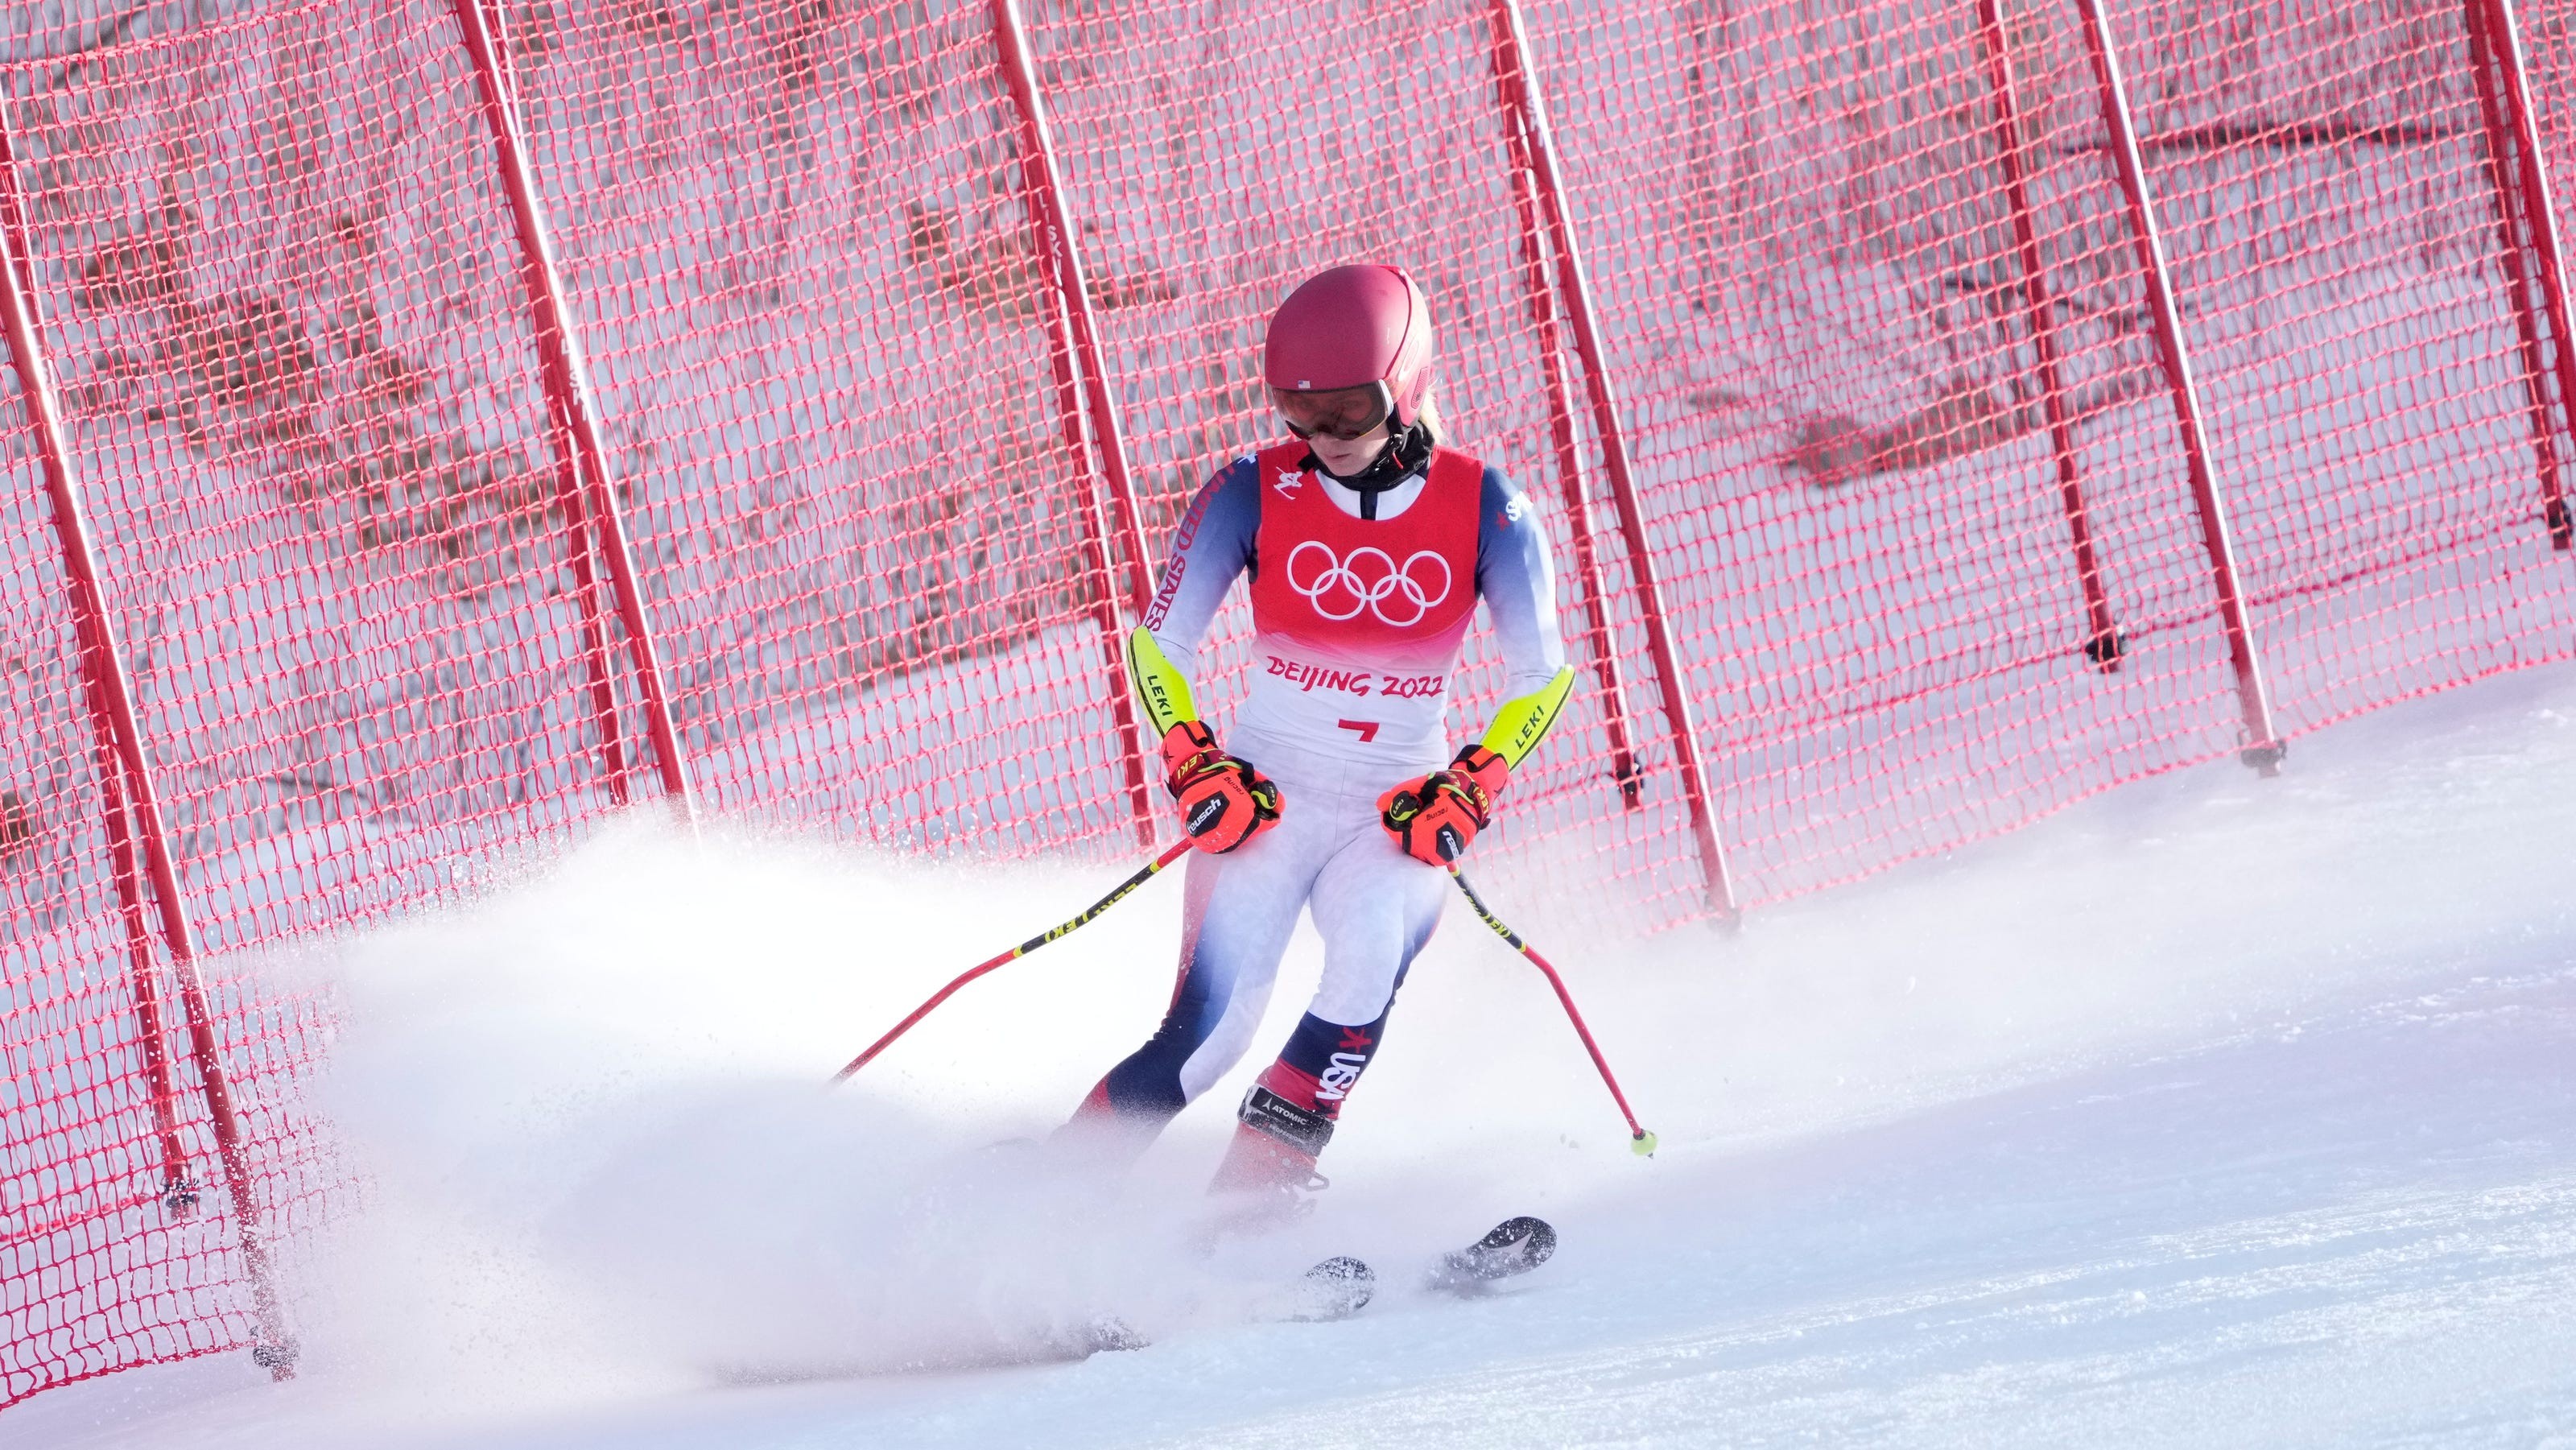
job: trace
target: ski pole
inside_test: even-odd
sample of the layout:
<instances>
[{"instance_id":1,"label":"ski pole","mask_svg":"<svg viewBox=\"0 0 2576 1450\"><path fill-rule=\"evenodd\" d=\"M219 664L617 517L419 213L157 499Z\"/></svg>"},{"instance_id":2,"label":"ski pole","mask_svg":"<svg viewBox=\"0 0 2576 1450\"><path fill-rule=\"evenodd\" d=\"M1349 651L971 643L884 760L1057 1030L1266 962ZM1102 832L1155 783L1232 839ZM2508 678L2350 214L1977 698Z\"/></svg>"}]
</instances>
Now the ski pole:
<instances>
[{"instance_id":1,"label":"ski pole","mask_svg":"<svg viewBox=\"0 0 2576 1450\"><path fill-rule=\"evenodd\" d=\"M1651 1156L1657 1147L1658 1137L1641 1126L1556 969L1514 931L1494 915L1454 864L1449 869L1454 880L1483 922L1546 976L1632 1132L1632 1151L1640 1156Z\"/></svg>"},{"instance_id":2,"label":"ski pole","mask_svg":"<svg viewBox=\"0 0 2576 1450\"><path fill-rule=\"evenodd\" d=\"M1086 925L1192 849L1191 839L1184 837L1116 886L1108 894L1071 919L976 966L949 982L833 1076L829 1084L837 1084L853 1075L963 986L990 972Z\"/></svg>"}]
</instances>

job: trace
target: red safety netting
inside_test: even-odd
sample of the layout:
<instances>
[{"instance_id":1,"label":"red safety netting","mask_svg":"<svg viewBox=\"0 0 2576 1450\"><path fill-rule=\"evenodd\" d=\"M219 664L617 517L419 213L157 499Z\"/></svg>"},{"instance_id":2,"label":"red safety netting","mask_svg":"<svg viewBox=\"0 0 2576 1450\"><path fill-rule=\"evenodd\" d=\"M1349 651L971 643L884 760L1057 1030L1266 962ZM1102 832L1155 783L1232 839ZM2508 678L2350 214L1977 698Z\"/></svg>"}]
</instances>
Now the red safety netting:
<instances>
[{"instance_id":1,"label":"red safety netting","mask_svg":"<svg viewBox=\"0 0 2576 1450\"><path fill-rule=\"evenodd\" d=\"M1754 899L1838 879L2011 826L2106 785L2245 744L2168 386L2152 348L2145 294L2089 55L2072 9L1998 6L1995 46L1975 8L1893 4L1812 17L1785 10L1640 16L1540 5L1540 45L1580 208L1631 418L1667 529L1671 605L1687 634L1737 860ZM2114 7L2114 27L2192 349L2218 486L2235 531L2254 638L2285 732L2567 650L2568 570L2539 523L2524 360L2496 265L2494 202L2457 11L2390 14L2322 5ZM2127 645L2119 675L2100 673L2080 649L2090 634L2002 158L1994 59L2009 60L2062 399L2106 606Z\"/></svg>"},{"instance_id":2,"label":"red safety netting","mask_svg":"<svg viewBox=\"0 0 2576 1450\"><path fill-rule=\"evenodd\" d=\"M1132 853L1141 767L1113 664L1132 579L1208 473L1274 434L1256 372L1262 319L1306 272L1360 257L1404 262L1432 293L1447 423L1545 510L1579 690L1478 861L1534 926L1668 927L1713 909L1648 622L1668 620L1737 900L1770 903L2013 828L2094 791L2254 744L2094 59L2075 5L1878 0L1847 6L1529 2L1525 56L1494 0L1398 7L1103 0L1026 6L1027 81L1046 109L1083 295L1060 290L1013 57L987 4L545 0L484 6L570 331L541 330L506 169L453 0L260 0L166 13L74 1L0 42L0 87L34 297L186 916L210 968L215 1037L241 1109L255 1204L225 1191L173 954L140 862L121 866L72 600L14 370L0 411L0 1404L88 1374L248 1342L257 1330L241 1211L290 1236L348 1190L296 1083L329 1040L330 1003L254 986L224 956L419 905L662 790L652 700L595 506L611 500L698 808L912 847ZM2258 664L2280 735L2576 648L2576 555L2554 549L2541 507L2575 458L2536 243L2472 57L2471 4L2117 0L2109 5ZM2536 122L2562 222L2576 216L2576 23L2557 5L2523 18ZM1073 303L1089 308L1142 527L1131 537L1080 382ZM1222 716L1252 665L1240 602L1222 617L1200 698ZM1462 732L1494 706L1499 664L1477 640L1457 692ZM1561 198L1534 175L1524 85L1550 113ZM1609 383L1636 490L1621 499L1592 397ZM1620 521L1634 506L1663 589L1649 599ZM1601 326L1597 379L1568 324L1582 300ZM604 476L576 467L575 416L595 421ZM1591 278L1581 299L1559 281L1569 247Z\"/></svg>"},{"instance_id":3,"label":"red safety netting","mask_svg":"<svg viewBox=\"0 0 2576 1450\"><path fill-rule=\"evenodd\" d=\"M1106 518L1054 385L1053 311L1023 191L1017 126L984 11L972 6L926 19L914 5L673 8L574 0L509 12L505 35L538 181L580 327L668 670L686 756L712 807L837 825L888 842L1004 841L1023 848L1135 839L1126 779L1107 576L1094 559Z\"/></svg>"},{"instance_id":4,"label":"red safety netting","mask_svg":"<svg viewBox=\"0 0 2576 1450\"><path fill-rule=\"evenodd\" d=\"M2545 166L2562 252L2576 240L2576 9L2562 4L2534 6L2519 17L2518 37L2526 60L2540 152ZM2564 413L2566 406L2553 351L2546 396ZM2576 479L2562 478L2560 499L2576 512ZM2527 224L2517 210L2518 234L2528 236ZM2576 463L2561 449L2562 463ZM2562 265L2576 261L2562 256Z\"/></svg>"},{"instance_id":5,"label":"red safety netting","mask_svg":"<svg viewBox=\"0 0 2576 1450\"><path fill-rule=\"evenodd\" d=\"M2533 429L2560 425L2534 409L2540 379L2519 344L2481 111L2460 6L2301 0L2255 15L2173 0L2115 6L2151 177L2177 276L2220 480L2230 503L2253 623L2284 733L2295 735L2367 709L2576 650L2576 560L2552 548Z\"/></svg>"},{"instance_id":6,"label":"red safety netting","mask_svg":"<svg viewBox=\"0 0 2576 1450\"><path fill-rule=\"evenodd\" d=\"M1973 6L1878 4L1836 10L1682 8L1654 16L1539 5L1536 41L1622 392L1730 846L1749 899L1777 898L2011 827L2106 785L2222 751L2237 739L2231 687L2171 408L2140 326L2144 291L2081 50L2062 11L2006 21L2003 51L2017 77L2019 143L2065 427L2109 618L2126 645L2116 674L2085 652L2094 633L2033 332L2033 300L2002 172L2004 138L1990 54Z\"/></svg>"},{"instance_id":7,"label":"red safety netting","mask_svg":"<svg viewBox=\"0 0 2576 1450\"><path fill-rule=\"evenodd\" d=\"M590 729L534 356L488 147L444 6L305 5L130 44L89 63L91 83L43 88L10 108L45 330L129 667L196 920L210 950L248 944L417 900L446 886L459 859L598 810L583 743Z\"/></svg>"},{"instance_id":8,"label":"red safety netting","mask_svg":"<svg viewBox=\"0 0 2576 1450\"><path fill-rule=\"evenodd\" d=\"M0 788L0 923L5 923L6 973L0 975L0 1302L0 1404L40 1388L135 1363L224 1347L241 1331L222 1317L221 1226L166 1215L165 1190L203 1170L206 1141L193 1125L174 1121L166 1138L155 1111L188 1115L184 1096L155 1092L138 992L156 990L149 944L121 918L97 740L84 707L78 627L31 433L13 375L0 392L0 630L0 739L8 742ZM140 976L130 947L144 942Z\"/></svg>"},{"instance_id":9,"label":"red safety netting","mask_svg":"<svg viewBox=\"0 0 2576 1450\"><path fill-rule=\"evenodd\" d=\"M490 856L541 841L607 806L593 767L591 718L526 314L470 74L444 5L283 5L195 26L133 14L38 35L32 58L0 70L42 328L188 916L205 950L255 946L434 897ZM94 1254L59 1297L0 1317L0 1352L39 1355L12 1370L11 1397L81 1371L239 1341L249 1328L228 1200L211 1165L193 1057L173 1039L206 1217L180 1228L145 1194L90 1228ZM275 1231L303 1222L341 1182L292 1084L327 1035L327 1006L218 983L211 1006L249 1145L257 1209ZM169 1295L197 1283L226 1288L220 1316L201 1304L172 1315L193 1338L122 1326L126 1264ZM9 1182L6 1234L41 1234L74 1200L60 1178L40 1170ZM131 1051L103 1033L80 1064L104 1099L143 1102ZM9 920L12 991L43 988L19 970L22 917ZM47 1095L25 1107L43 1128L79 1099ZM44 1081L12 1058L11 1079L25 1091ZM92 974L115 969L112 950L80 963Z\"/></svg>"},{"instance_id":10,"label":"red safety netting","mask_svg":"<svg viewBox=\"0 0 2576 1450\"><path fill-rule=\"evenodd\" d=\"M1650 662L1643 655L1616 536L1595 522L1607 585L1588 594L1571 543L1567 469L1553 433L1533 286L1511 171L1491 7L1468 0L1386 11L1327 4L1270 7L1250 19L1235 7L1139 2L1035 14L1031 27L1071 205L1081 224L1127 440L1153 539L1160 541L1200 483L1231 458L1280 437L1257 372L1262 323L1297 279L1331 264L1370 258L1401 260L1437 300L1440 404L1455 441L1518 479L1545 511L1559 559L1560 601L1573 661L1587 672L1548 750L1516 780L1505 839L1550 847L1488 860L1497 882L1525 887L1552 875L1558 905L1611 879L1646 914L1688 916L1702 897ZM1248 612L1239 596L1218 623L1202 700L1220 711L1239 698L1249 665ZM1455 695L1458 720L1483 719L1499 702L1499 662L1475 639ZM1628 813L1612 776L1611 717L1628 732L1645 778L1642 809ZM1629 670L1624 699L1611 696L1592 664L1616 649Z\"/></svg>"}]
</instances>

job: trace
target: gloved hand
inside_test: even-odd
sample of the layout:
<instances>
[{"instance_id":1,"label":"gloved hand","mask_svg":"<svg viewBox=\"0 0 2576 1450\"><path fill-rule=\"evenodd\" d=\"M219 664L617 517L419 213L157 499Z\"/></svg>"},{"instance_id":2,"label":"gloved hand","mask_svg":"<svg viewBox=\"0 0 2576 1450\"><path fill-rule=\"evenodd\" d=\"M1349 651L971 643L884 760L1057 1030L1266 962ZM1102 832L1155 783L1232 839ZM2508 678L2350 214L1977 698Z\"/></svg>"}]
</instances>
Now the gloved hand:
<instances>
[{"instance_id":1,"label":"gloved hand","mask_svg":"<svg viewBox=\"0 0 2576 1450\"><path fill-rule=\"evenodd\" d=\"M1281 799L1277 786L1246 762L1221 751L1207 725L1194 719L1175 723L1162 739L1161 751L1167 772L1167 787L1177 803L1183 828L1197 848L1220 855L1238 848L1280 819Z\"/></svg>"},{"instance_id":2,"label":"gloved hand","mask_svg":"<svg viewBox=\"0 0 2576 1450\"><path fill-rule=\"evenodd\" d=\"M1460 751L1447 768L1399 785L1383 794L1378 802L1383 826L1405 852L1428 865L1446 867L1457 861L1490 820L1494 802L1507 782L1511 769L1500 755L1473 743Z\"/></svg>"}]
</instances>

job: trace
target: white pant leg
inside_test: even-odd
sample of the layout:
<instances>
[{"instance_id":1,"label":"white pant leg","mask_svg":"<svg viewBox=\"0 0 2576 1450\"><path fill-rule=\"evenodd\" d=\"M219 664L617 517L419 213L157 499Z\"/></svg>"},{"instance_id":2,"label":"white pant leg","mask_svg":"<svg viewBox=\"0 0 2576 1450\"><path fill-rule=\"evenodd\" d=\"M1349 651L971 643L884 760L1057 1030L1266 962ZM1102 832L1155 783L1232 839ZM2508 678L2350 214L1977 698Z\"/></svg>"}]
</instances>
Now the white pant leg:
<instances>
[{"instance_id":1,"label":"white pant leg","mask_svg":"<svg viewBox=\"0 0 2576 1450\"><path fill-rule=\"evenodd\" d=\"M1312 889L1312 915L1326 948L1323 973L1309 1012L1323 1021L1344 1027L1372 1023L1385 1014L1402 974L1435 930L1450 887L1446 872L1409 857L1379 825L1374 801L1369 801L1360 820L1346 827L1341 840L1318 874Z\"/></svg>"},{"instance_id":2,"label":"white pant leg","mask_svg":"<svg viewBox=\"0 0 2576 1450\"><path fill-rule=\"evenodd\" d=\"M1319 871L1337 843L1339 823L1323 801L1284 793L1279 823L1233 853L1192 859L1191 871L1214 873L1186 971L1205 978L1196 988L1207 993L1213 1020L1202 1020L1202 1036L1180 1065L1178 1079L1184 1101L1194 1100L1238 1062L1250 1046L1274 986L1277 967Z\"/></svg>"}]
</instances>

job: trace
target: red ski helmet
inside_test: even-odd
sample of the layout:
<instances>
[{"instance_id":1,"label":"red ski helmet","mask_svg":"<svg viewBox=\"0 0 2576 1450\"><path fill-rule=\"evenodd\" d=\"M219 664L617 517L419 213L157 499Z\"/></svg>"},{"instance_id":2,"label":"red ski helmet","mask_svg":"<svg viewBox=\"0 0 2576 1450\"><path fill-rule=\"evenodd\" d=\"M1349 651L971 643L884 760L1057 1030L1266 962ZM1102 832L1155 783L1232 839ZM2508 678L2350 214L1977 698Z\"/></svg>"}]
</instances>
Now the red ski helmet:
<instances>
[{"instance_id":1,"label":"red ski helmet","mask_svg":"<svg viewBox=\"0 0 2576 1450\"><path fill-rule=\"evenodd\" d=\"M1268 326L1264 365L1265 381L1275 390L1309 392L1376 386L1382 389L1393 427L1400 431L1417 423L1435 349L1426 298L1407 272L1388 265L1354 264L1329 269L1303 281L1274 312Z\"/></svg>"}]
</instances>

